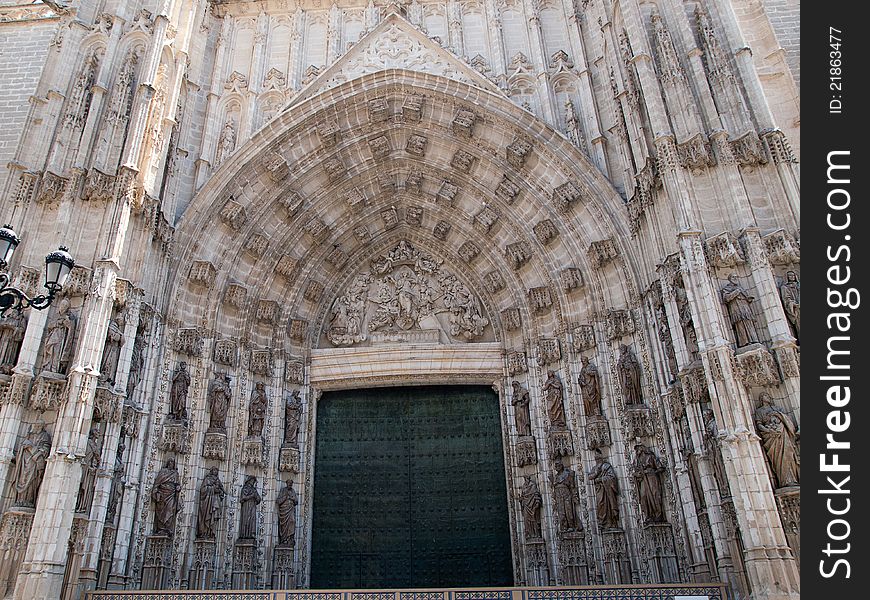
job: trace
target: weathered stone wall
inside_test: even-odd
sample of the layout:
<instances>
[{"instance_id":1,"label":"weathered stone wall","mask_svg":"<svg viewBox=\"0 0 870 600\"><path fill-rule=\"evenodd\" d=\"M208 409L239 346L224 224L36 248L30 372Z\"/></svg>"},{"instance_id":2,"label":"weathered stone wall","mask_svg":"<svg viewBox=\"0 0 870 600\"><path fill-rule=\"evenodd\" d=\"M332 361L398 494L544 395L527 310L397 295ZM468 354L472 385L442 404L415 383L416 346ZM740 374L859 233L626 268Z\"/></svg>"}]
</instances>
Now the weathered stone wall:
<instances>
[{"instance_id":1,"label":"weathered stone wall","mask_svg":"<svg viewBox=\"0 0 870 600\"><path fill-rule=\"evenodd\" d=\"M313 456L317 401L325 388L434 383L489 383L499 391L515 581L532 585L723 580L735 598L791 599L799 594L792 523L799 522L799 488L788 473L790 456L768 457L759 439L769 426L799 424L799 287L783 287L799 269L799 211L796 89L763 5L757 2L523 1L364 3L197 1L83 2L59 17L32 105L1 189L0 215L24 235L12 266L15 283L36 294L44 253L59 242L68 243L78 263L60 304L4 325L0 398L1 583L17 597L77 597L83 590L111 587L295 587L309 582ZM199 485L213 466L227 491L214 538L196 539ZM52 446L37 495L15 487L22 448L40 444L39 422L46 423ZM275 509L280 480L289 479L298 495L294 543L278 548ZM262 497L253 545L239 538L240 491L246 476L257 476ZM566 527L554 480L558 460L574 472L580 527ZM268 397L263 435L248 435L248 406L259 383ZM612 473L619 488L618 514L596 499L595 472ZM285 401L296 393L303 405L296 445L284 440ZM540 529L521 510L535 478L542 501ZM587 360L599 370L601 409L580 377ZM226 375L232 401L221 424L212 423L215 403ZM165 532L155 532L157 506L178 513ZM174 489L179 495L155 503L155 480ZM529 393L529 433L517 415L524 391ZM80 481L93 482L93 499L79 499ZM650 499L650 475L660 479L662 498Z\"/></svg>"},{"instance_id":2,"label":"weathered stone wall","mask_svg":"<svg viewBox=\"0 0 870 600\"><path fill-rule=\"evenodd\" d=\"M53 49L52 42L56 33L59 19L50 15L35 19L33 14L12 10L20 2L2 2L0 6L0 98L0 172L0 181L5 181L7 174L7 163L14 157L30 106L30 99L36 91L47 53Z\"/></svg>"}]
</instances>

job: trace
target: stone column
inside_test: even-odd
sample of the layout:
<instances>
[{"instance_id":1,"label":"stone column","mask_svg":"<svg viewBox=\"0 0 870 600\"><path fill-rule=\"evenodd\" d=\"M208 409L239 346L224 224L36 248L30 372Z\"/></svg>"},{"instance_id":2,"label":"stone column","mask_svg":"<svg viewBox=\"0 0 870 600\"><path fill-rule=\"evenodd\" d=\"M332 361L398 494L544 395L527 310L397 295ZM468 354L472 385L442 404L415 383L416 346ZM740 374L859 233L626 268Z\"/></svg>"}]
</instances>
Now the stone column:
<instances>
[{"instance_id":1,"label":"stone column","mask_svg":"<svg viewBox=\"0 0 870 600\"><path fill-rule=\"evenodd\" d=\"M796 342L782 304L774 275L768 260L764 242L757 227L750 227L745 229L742 237L758 300L762 308L775 355L779 364L786 396L784 401L799 423L800 411L800 376L798 365Z\"/></svg>"},{"instance_id":2,"label":"stone column","mask_svg":"<svg viewBox=\"0 0 870 600\"><path fill-rule=\"evenodd\" d=\"M98 394L110 394L113 399L113 410L104 412L104 425L103 444L100 465L97 475L96 486L84 539L84 554L81 560L82 578L81 592L94 589L96 583L97 565L99 560L115 462L119 442L122 434L124 398L119 391L126 389L133 348L140 316L141 291L137 291L127 300L125 308L127 315L124 333L124 340L118 365L118 374L114 390L99 390Z\"/></svg>"},{"instance_id":3,"label":"stone column","mask_svg":"<svg viewBox=\"0 0 870 600\"><path fill-rule=\"evenodd\" d=\"M0 408L0 490L6 490L11 464L17 444L21 418L27 390L33 377L33 373L49 309L41 311L30 309L25 334L19 354L18 363L13 371L6 396L0 400L3 404Z\"/></svg>"},{"instance_id":4,"label":"stone column","mask_svg":"<svg viewBox=\"0 0 870 600\"><path fill-rule=\"evenodd\" d=\"M767 100L752 58L752 51L746 42L731 3L724 0L713 0L725 28L728 38L734 48L733 53L753 114L759 125L762 135L769 147L781 144L787 146L783 134L777 126ZM771 153L791 208L796 219L800 218L800 199L799 176L794 156L781 156L774 149Z\"/></svg>"},{"instance_id":5,"label":"stone column","mask_svg":"<svg viewBox=\"0 0 870 600\"><path fill-rule=\"evenodd\" d=\"M700 232L685 231L678 236L687 295L693 312L714 411L720 428L722 451L730 488L740 492L732 496L744 547L744 561L754 598L769 600L795 599L799 597L799 579L794 559L787 543L777 510L775 498L768 478L765 457L754 429L752 404L733 364L733 352L725 334L726 324L717 292L710 277Z\"/></svg>"},{"instance_id":6,"label":"stone column","mask_svg":"<svg viewBox=\"0 0 870 600\"><path fill-rule=\"evenodd\" d=\"M527 16L528 28L530 40L530 57L534 69L537 73L537 90L540 103L540 118L552 126L557 127L556 111L549 83L548 69L549 65L542 34L538 8L534 3L526 2L524 8Z\"/></svg>"},{"instance_id":7,"label":"stone column","mask_svg":"<svg viewBox=\"0 0 870 600\"><path fill-rule=\"evenodd\" d=\"M41 525L33 530L17 582L14 598L21 600L32 598L61 598L68 547L82 471L80 461L84 453L92 416L100 363L112 309L118 265L110 261L99 261L94 271L94 286L83 307L79 342L68 379L66 400L59 408L52 453L48 460L34 518Z\"/></svg>"},{"instance_id":8,"label":"stone column","mask_svg":"<svg viewBox=\"0 0 870 600\"><path fill-rule=\"evenodd\" d=\"M597 106L595 99L591 73L588 66L585 46L581 33L581 23L582 17L575 13L571 3L565 3L566 18L568 22L568 32L575 68L578 74L578 83L581 106L580 117L583 121L584 132L590 148L590 156L600 171L609 177L606 155L606 140L601 131Z\"/></svg>"}]
</instances>

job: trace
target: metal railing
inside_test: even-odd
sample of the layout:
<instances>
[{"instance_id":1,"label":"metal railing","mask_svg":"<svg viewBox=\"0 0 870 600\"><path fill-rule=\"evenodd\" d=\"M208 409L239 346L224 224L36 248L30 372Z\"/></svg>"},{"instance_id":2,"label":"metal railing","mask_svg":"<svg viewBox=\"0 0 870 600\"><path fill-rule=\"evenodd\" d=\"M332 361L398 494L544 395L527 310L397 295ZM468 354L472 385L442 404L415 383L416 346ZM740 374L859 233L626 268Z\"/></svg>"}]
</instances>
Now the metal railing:
<instances>
[{"instance_id":1,"label":"metal railing","mask_svg":"<svg viewBox=\"0 0 870 600\"><path fill-rule=\"evenodd\" d=\"M423 589L378 590L300 590L270 591L261 590L164 591L141 591L113 590L88 592L87 600L304 600L728 600L724 584L660 584L559 587L513 588Z\"/></svg>"}]
</instances>

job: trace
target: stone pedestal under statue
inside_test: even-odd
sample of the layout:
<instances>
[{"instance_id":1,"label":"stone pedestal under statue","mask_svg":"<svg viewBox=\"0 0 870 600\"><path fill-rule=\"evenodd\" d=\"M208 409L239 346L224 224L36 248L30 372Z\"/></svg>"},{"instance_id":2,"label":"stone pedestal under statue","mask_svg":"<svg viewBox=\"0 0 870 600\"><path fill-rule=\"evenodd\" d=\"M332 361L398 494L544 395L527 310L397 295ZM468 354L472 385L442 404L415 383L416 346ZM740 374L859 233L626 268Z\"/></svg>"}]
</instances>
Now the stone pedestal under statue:
<instances>
[{"instance_id":1,"label":"stone pedestal under statue","mask_svg":"<svg viewBox=\"0 0 870 600\"><path fill-rule=\"evenodd\" d=\"M546 544L543 539L528 540L523 547L525 548L528 585L535 586L546 586L551 584Z\"/></svg>"},{"instance_id":2,"label":"stone pedestal under statue","mask_svg":"<svg viewBox=\"0 0 870 600\"><path fill-rule=\"evenodd\" d=\"M515 446L518 466L522 467L538 463L537 462L537 457L535 439L531 436L520 436Z\"/></svg>"},{"instance_id":3,"label":"stone pedestal under statue","mask_svg":"<svg viewBox=\"0 0 870 600\"><path fill-rule=\"evenodd\" d=\"M244 440L242 450L241 463L246 466L255 466L260 467L265 464L264 457L263 440L259 437L249 437Z\"/></svg>"},{"instance_id":4,"label":"stone pedestal under statue","mask_svg":"<svg viewBox=\"0 0 870 600\"><path fill-rule=\"evenodd\" d=\"M628 584L632 583L630 558L628 553L624 530L613 528L602 531L602 536L604 551L604 579L606 584Z\"/></svg>"},{"instance_id":5,"label":"stone pedestal under statue","mask_svg":"<svg viewBox=\"0 0 870 600\"><path fill-rule=\"evenodd\" d=\"M189 580L188 589L195 590L207 590L213 587L216 544L214 540L194 540L194 546L193 559L189 575Z\"/></svg>"},{"instance_id":6,"label":"stone pedestal under statue","mask_svg":"<svg viewBox=\"0 0 870 600\"><path fill-rule=\"evenodd\" d=\"M659 583L679 581L679 571L674 542L672 526L668 523L646 524L643 528L648 567L653 581Z\"/></svg>"},{"instance_id":7,"label":"stone pedestal under statue","mask_svg":"<svg viewBox=\"0 0 870 600\"><path fill-rule=\"evenodd\" d=\"M589 573L586 555L584 531L564 532L560 537L558 551L561 578L560 585L589 585Z\"/></svg>"},{"instance_id":8,"label":"stone pedestal under statue","mask_svg":"<svg viewBox=\"0 0 870 600\"><path fill-rule=\"evenodd\" d=\"M569 456L574 454L571 432L565 429L551 429L548 435L548 450L552 459Z\"/></svg>"},{"instance_id":9,"label":"stone pedestal under statue","mask_svg":"<svg viewBox=\"0 0 870 600\"><path fill-rule=\"evenodd\" d=\"M205 458L218 460L222 461L226 459L228 442L227 433L214 431L212 432L206 432L203 443L202 456Z\"/></svg>"},{"instance_id":10,"label":"stone pedestal under statue","mask_svg":"<svg viewBox=\"0 0 870 600\"><path fill-rule=\"evenodd\" d=\"M280 448L278 470L281 472L297 473L299 469L299 462L300 454L298 448L284 446Z\"/></svg>"},{"instance_id":11,"label":"stone pedestal under statue","mask_svg":"<svg viewBox=\"0 0 870 600\"><path fill-rule=\"evenodd\" d=\"M171 537L164 535L153 535L146 538L141 589L164 589L168 586L171 575L172 556L173 546Z\"/></svg>"},{"instance_id":12,"label":"stone pedestal under statue","mask_svg":"<svg viewBox=\"0 0 870 600\"><path fill-rule=\"evenodd\" d=\"M26 508L14 508L4 513L0 523L0 598L5 598L7 593L14 588L20 566L26 552L35 510Z\"/></svg>"},{"instance_id":13,"label":"stone pedestal under statue","mask_svg":"<svg viewBox=\"0 0 870 600\"><path fill-rule=\"evenodd\" d=\"M233 559L232 584L233 589L255 589L257 581L257 554L258 550L256 540L250 539L240 539L234 544Z\"/></svg>"},{"instance_id":14,"label":"stone pedestal under statue","mask_svg":"<svg viewBox=\"0 0 870 600\"><path fill-rule=\"evenodd\" d=\"M295 582L294 555L293 548L289 546L283 546L279 545L274 548L272 560L273 565L272 572L272 587L276 589L294 589L296 586Z\"/></svg>"}]
</instances>

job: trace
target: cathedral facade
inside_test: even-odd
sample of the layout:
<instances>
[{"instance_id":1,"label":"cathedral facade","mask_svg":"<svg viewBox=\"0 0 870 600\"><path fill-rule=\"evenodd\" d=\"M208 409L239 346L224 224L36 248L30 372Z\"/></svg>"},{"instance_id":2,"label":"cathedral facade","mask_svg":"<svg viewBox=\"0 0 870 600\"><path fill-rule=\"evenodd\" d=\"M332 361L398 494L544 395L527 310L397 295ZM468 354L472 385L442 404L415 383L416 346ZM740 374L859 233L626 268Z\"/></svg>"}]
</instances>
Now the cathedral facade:
<instances>
[{"instance_id":1,"label":"cathedral facade","mask_svg":"<svg viewBox=\"0 0 870 600\"><path fill-rule=\"evenodd\" d=\"M47 310L6 311L0 325L0 597L77 599L89 590L642 585L723 582L731 599L798 599L799 528L800 306L798 2L790 0L87 0L56 2L1 1L0 16L0 216L22 239L8 268L10 283L31 297L42 292L43 256L63 243L77 261L62 291Z\"/></svg>"}]
</instances>

